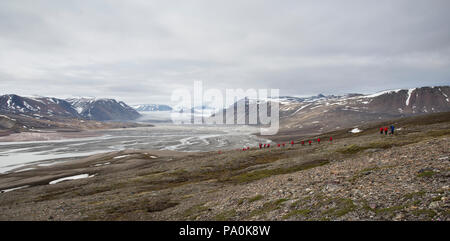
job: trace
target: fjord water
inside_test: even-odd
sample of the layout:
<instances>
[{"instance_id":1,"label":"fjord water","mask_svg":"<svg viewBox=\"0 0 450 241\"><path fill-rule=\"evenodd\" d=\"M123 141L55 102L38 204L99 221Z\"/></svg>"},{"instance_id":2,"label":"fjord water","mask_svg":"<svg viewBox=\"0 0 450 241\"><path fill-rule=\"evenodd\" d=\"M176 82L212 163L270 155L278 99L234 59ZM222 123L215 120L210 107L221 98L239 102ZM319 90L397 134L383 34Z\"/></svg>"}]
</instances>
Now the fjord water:
<instances>
[{"instance_id":1,"label":"fjord water","mask_svg":"<svg viewBox=\"0 0 450 241\"><path fill-rule=\"evenodd\" d=\"M45 166L60 162L69 160L76 157L86 156L95 154L128 149L145 150L168 150L188 152L197 152L222 150L242 148L244 146L256 146L260 142L270 142L270 141L251 134L260 131L256 128L247 126L211 126L179 125L163 124L152 127L146 127L127 129L120 129L97 131L98 135L93 137L43 141L0 142L0 174L31 165Z\"/></svg>"}]
</instances>

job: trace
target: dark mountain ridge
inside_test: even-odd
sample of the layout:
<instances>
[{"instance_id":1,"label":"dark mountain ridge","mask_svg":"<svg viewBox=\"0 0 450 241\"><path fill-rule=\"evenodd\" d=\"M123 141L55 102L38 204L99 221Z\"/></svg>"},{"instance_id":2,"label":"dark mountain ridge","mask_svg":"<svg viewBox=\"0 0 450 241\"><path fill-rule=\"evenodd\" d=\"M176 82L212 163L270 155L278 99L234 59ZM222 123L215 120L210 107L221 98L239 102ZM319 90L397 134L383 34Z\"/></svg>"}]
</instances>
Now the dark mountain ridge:
<instances>
[{"instance_id":1,"label":"dark mountain ridge","mask_svg":"<svg viewBox=\"0 0 450 241\"><path fill-rule=\"evenodd\" d=\"M67 118L91 120L104 121L120 121L137 119L140 115L138 112L123 102L119 102L113 99L79 98L74 98L65 100L51 97L26 97L13 94L9 94L0 96L0 114L7 115L18 115L27 116L40 119L43 118L51 119L58 118Z\"/></svg>"}]
</instances>

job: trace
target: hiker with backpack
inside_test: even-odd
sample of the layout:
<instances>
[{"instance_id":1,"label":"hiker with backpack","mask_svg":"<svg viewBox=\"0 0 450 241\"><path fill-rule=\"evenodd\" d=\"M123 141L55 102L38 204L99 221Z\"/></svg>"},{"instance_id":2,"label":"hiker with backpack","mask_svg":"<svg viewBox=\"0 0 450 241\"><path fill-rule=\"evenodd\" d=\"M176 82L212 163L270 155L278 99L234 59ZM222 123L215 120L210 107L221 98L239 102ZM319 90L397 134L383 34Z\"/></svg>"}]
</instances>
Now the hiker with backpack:
<instances>
[{"instance_id":1,"label":"hiker with backpack","mask_svg":"<svg viewBox=\"0 0 450 241\"><path fill-rule=\"evenodd\" d=\"M395 129L394 125L391 125L390 128L390 134L393 135L394 135L394 129Z\"/></svg>"}]
</instances>

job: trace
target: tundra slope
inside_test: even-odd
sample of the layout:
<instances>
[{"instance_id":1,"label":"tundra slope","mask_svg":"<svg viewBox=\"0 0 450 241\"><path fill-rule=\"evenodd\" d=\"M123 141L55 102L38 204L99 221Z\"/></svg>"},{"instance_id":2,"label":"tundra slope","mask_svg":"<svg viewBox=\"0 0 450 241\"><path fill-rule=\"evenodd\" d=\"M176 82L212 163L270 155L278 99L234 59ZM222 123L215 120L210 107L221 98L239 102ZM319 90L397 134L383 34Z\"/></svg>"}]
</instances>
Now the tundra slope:
<instances>
[{"instance_id":1,"label":"tundra slope","mask_svg":"<svg viewBox=\"0 0 450 241\"><path fill-rule=\"evenodd\" d=\"M77 161L16 173L0 175L0 190L23 187L0 195L0 220L7 220L450 220L449 205L449 164L450 112L401 119L375 125L360 126L361 132L354 134L348 129L333 132L334 143L324 143L307 146L296 145L292 147L263 149L254 148L249 151L231 151L188 154L175 152L135 151L131 150L91 156ZM399 130L395 136L379 135L376 126L394 123ZM88 173L89 178L62 182L52 185L48 185L52 180Z\"/></svg>"}]
</instances>

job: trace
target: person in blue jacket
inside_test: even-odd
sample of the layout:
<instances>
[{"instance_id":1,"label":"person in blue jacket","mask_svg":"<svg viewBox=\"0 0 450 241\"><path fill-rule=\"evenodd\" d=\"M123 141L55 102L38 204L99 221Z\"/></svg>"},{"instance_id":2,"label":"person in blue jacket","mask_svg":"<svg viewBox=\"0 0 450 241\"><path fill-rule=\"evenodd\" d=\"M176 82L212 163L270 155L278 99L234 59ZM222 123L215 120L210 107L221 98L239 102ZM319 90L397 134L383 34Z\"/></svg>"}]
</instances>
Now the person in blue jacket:
<instances>
[{"instance_id":1,"label":"person in blue jacket","mask_svg":"<svg viewBox=\"0 0 450 241\"><path fill-rule=\"evenodd\" d=\"M395 128L392 124L390 127L391 133L389 133L393 135L394 134L394 130Z\"/></svg>"}]
</instances>

